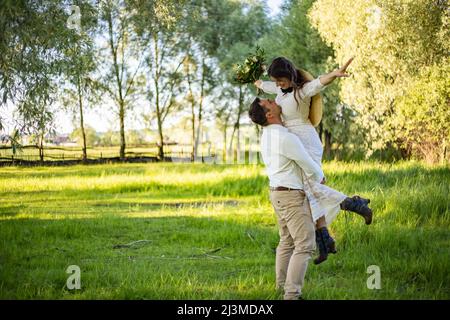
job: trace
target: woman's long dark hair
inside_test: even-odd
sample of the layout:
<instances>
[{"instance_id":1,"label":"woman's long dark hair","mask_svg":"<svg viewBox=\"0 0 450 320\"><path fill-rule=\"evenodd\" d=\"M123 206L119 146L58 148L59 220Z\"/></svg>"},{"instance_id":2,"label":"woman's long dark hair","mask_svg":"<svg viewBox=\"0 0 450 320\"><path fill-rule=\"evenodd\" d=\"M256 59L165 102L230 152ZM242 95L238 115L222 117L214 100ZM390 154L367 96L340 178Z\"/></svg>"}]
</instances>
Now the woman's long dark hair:
<instances>
[{"instance_id":1,"label":"woman's long dark hair","mask_svg":"<svg viewBox=\"0 0 450 320\"><path fill-rule=\"evenodd\" d=\"M299 69L297 69L293 63L289 60L283 57L276 57L272 62L268 69L268 75L275 78L283 78L281 77L287 78L292 82L294 98L298 106L297 94L298 90L300 90L308 81Z\"/></svg>"}]
</instances>

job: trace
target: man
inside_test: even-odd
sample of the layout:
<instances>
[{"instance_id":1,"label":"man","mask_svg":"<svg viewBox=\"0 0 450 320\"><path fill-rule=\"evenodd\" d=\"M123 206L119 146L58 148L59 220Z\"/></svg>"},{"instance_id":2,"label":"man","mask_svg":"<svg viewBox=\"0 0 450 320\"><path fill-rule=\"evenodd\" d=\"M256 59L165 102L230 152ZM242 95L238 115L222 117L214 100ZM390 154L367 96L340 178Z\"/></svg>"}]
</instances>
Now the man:
<instances>
[{"instance_id":1,"label":"man","mask_svg":"<svg viewBox=\"0 0 450 320\"><path fill-rule=\"evenodd\" d=\"M279 227L280 242L276 250L276 284L278 289L284 289L284 300L295 300L300 298L308 263L315 250L315 227L309 207L308 201L303 190L303 183L300 169L310 178L320 182L324 179L324 175L321 169L311 158L298 138L282 125L281 115L281 109L274 101L266 100L263 106L258 103L252 105L249 114L252 121L264 127L261 139L261 152L270 182L270 199L276 213Z\"/></svg>"},{"instance_id":2,"label":"man","mask_svg":"<svg viewBox=\"0 0 450 320\"><path fill-rule=\"evenodd\" d=\"M305 148L297 136L284 127L281 118L281 108L272 100L261 100L257 98L252 104L248 114L254 123L264 126L261 138L261 152L270 183L270 199L276 213L278 222L280 239L276 252L276 285L278 289L284 289L284 299L289 300L297 299L301 297L304 279L308 264L315 250L316 232L308 201L304 191L302 172L306 175L307 179L318 182L323 182L324 175L319 165L310 157ZM372 222L372 212L367 206L368 200L356 196L352 198L347 197L341 204L341 208L352 211L364 217L367 225Z\"/></svg>"}]
</instances>

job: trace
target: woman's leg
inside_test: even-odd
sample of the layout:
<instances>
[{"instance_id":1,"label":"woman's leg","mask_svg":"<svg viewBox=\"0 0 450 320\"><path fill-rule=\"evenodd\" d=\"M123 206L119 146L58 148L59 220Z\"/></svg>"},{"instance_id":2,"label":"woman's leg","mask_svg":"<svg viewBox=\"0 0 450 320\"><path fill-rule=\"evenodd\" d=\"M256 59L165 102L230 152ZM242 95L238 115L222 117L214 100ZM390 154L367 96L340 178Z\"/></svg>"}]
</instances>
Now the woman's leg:
<instances>
[{"instance_id":1,"label":"woman's leg","mask_svg":"<svg viewBox=\"0 0 450 320\"><path fill-rule=\"evenodd\" d=\"M316 222L316 230L318 230L324 227L326 227L326 221L325 216L321 216Z\"/></svg>"}]
</instances>

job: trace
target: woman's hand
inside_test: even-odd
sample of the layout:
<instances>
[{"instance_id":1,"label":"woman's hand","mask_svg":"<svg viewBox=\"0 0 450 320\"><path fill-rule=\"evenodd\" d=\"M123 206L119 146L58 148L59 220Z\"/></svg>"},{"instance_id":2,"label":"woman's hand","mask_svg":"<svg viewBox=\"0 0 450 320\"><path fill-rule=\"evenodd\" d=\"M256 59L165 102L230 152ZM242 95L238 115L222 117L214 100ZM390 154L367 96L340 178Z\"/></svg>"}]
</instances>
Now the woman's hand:
<instances>
[{"instance_id":1,"label":"woman's hand","mask_svg":"<svg viewBox=\"0 0 450 320\"><path fill-rule=\"evenodd\" d=\"M349 77L349 74L345 71L353 60L355 58L353 57L347 61L342 67L320 77L319 79L322 85L327 85L334 81L336 78L345 77Z\"/></svg>"},{"instance_id":2,"label":"woman's hand","mask_svg":"<svg viewBox=\"0 0 450 320\"><path fill-rule=\"evenodd\" d=\"M342 67L334 71L334 72L335 77L348 77L349 75L350 74L346 73L346 70L352 61L353 61L354 57L353 57L347 61Z\"/></svg>"},{"instance_id":3,"label":"woman's hand","mask_svg":"<svg viewBox=\"0 0 450 320\"><path fill-rule=\"evenodd\" d=\"M260 87L262 83L262 80L256 80L254 83L254 84L257 88L261 88Z\"/></svg>"}]
</instances>

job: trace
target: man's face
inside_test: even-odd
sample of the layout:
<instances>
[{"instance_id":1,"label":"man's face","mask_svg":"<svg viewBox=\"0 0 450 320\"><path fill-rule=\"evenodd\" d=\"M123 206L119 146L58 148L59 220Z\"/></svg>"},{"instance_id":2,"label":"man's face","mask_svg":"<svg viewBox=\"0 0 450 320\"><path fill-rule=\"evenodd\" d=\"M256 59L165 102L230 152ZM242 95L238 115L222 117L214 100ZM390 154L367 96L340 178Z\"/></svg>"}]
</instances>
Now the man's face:
<instances>
[{"instance_id":1,"label":"man's face","mask_svg":"<svg viewBox=\"0 0 450 320\"><path fill-rule=\"evenodd\" d=\"M260 103L259 104L267 111L266 116L269 121L271 117L279 117L281 113L281 109L279 105L277 105L275 101L272 99L260 99Z\"/></svg>"}]
</instances>

